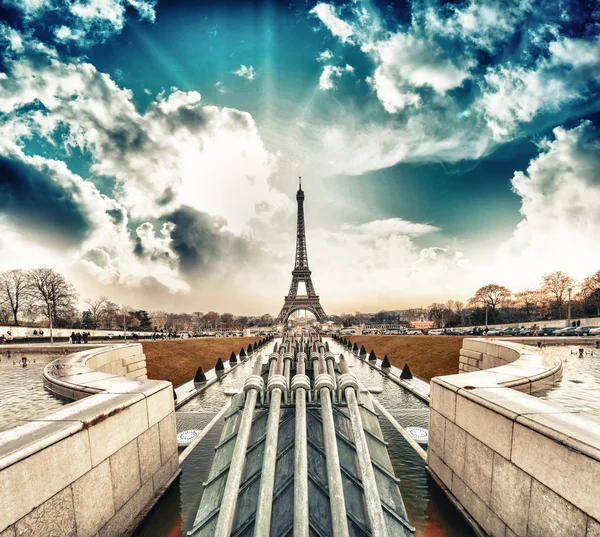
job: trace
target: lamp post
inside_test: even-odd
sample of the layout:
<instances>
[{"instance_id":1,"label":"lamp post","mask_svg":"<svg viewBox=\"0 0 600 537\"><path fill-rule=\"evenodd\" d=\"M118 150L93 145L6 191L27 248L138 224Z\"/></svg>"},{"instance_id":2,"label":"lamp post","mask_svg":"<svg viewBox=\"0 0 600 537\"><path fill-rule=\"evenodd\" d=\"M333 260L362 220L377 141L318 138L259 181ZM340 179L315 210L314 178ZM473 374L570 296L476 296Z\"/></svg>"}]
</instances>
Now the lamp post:
<instances>
[{"instance_id":1,"label":"lamp post","mask_svg":"<svg viewBox=\"0 0 600 537\"><path fill-rule=\"evenodd\" d=\"M485 306L485 325L487 328L488 324L488 304L486 301Z\"/></svg>"},{"instance_id":2,"label":"lamp post","mask_svg":"<svg viewBox=\"0 0 600 537\"><path fill-rule=\"evenodd\" d=\"M571 293L572 289L570 286L568 289L568 320L567 327L571 326Z\"/></svg>"}]
</instances>

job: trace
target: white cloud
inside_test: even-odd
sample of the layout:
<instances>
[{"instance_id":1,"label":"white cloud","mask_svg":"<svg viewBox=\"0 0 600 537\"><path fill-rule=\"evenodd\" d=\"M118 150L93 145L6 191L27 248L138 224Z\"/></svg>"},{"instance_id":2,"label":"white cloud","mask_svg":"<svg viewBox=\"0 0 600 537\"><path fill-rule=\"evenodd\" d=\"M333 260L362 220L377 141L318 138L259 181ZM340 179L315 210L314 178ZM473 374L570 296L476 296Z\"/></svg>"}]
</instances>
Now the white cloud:
<instances>
[{"instance_id":1,"label":"white cloud","mask_svg":"<svg viewBox=\"0 0 600 537\"><path fill-rule=\"evenodd\" d=\"M217 81L215 84L215 86L217 90L220 94L224 94L227 93L227 90L224 85L221 81Z\"/></svg>"},{"instance_id":2,"label":"white cloud","mask_svg":"<svg viewBox=\"0 0 600 537\"><path fill-rule=\"evenodd\" d=\"M449 17L445 18L440 17L440 9L428 8L424 15L426 30L446 37L459 38L464 42L485 50L492 51L496 49L516 32L532 7L531 0L488 0L484 1L471 1L467 5L451 7L452 13Z\"/></svg>"},{"instance_id":3,"label":"white cloud","mask_svg":"<svg viewBox=\"0 0 600 537\"><path fill-rule=\"evenodd\" d=\"M57 41L64 42L72 40L79 40L85 35L85 31L81 29L73 29L66 26L61 26L55 29L55 36Z\"/></svg>"},{"instance_id":4,"label":"white cloud","mask_svg":"<svg viewBox=\"0 0 600 537\"><path fill-rule=\"evenodd\" d=\"M398 218L391 218L383 220L376 220L360 224L343 224L340 229L354 238L363 237L368 239L374 237L387 236L396 234L400 235L404 235L412 237L419 236L434 232L440 229L429 224L415 223Z\"/></svg>"},{"instance_id":5,"label":"white cloud","mask_svg":"<svg viewBox=\"0 0 600 537\"><path fill-rule=\"evenodd\" d=\"M240 68L232 73L242 78L245 78L250 81L253 81L256 76L256 73L252 65L248 67L244 65L241 65Z\"/></svg>"},{"instance_id":6,"label":"white cloud","mask_svg":"<svg viewBox=\"0 0 600 537\"><path fill-rule=\"evenodd\" d=\"M450 56L436 44L410 34L398 33L393 35L387 40L376 43L372 49L377 58L378 64L371 79L371 84L384 107L390 113L398 112L408 105L420 106L421 98L413 89L427 86L442 94L461 85L469 75L469 70L474 65L472 61L459 55Z\"/></svg>"},{"instance_id":7,"label":"white cloud","mask_svg":"<svg viewBox=\"0 0 600 537\"><path fill-rule=\"evenodd\" d=\"M591 82L600 80L600 36L591 41L571 38L560 38L550 43L548 57L541 57L532 69L508 64L489 67L481 85L483 93L479 104L487 120L489 127L497 139L512 136L520 124L531 122L540 113L559 110L563 105L589 97L589 87Z\"/></svg>"},{"instance_id":8,"label":"white cloud","mask_svg":"<svg viewBox=\"0 0 600 537\"><path fill-rule=\"evenodd\" d=\"M320 53L317 57L317 61L321 62L325 62L333 58L333 53L328 49L326 49L326 50Z\"/></svg>"},{"instance_id":9,"label":"white cloud","mask_svg":"<svg viewBox=\"0 0 600 537\"><path fill-rule=\"evenodd\" d=\"M335 84L334 79L339 79L345 73L354 73L354 68L348 64L343 67L329 65L325 65L319 80L319 89L324 90L328 90L335 89Z\"/></svg>"},{"instance_id":10,"label":"white cloud","mask_svg":"<svg viewBox=\"0 0 600 537\"><path fill-rule=\"evenodd\" d=\"M313 274L317 293L324 286L327 290L327 296L336 297L337 309L354 308L358 302L373 310L397 307L398 296L412 302L417 297L426 300L434 300L434 296L445 292L452 293L468 278L470 263L461 252L449 247L421 247L417 239L439 230L435 226L410 222L397 218L367 222L360 224L346 224L334 229L321 232L311 239L311 258L320 269ZM349 297L347 289L353 289Z\"/></svg>"},{"instance_id":11,"label":"white cloud","mask_svg":"<svg viewBox=\"0 0 600 537\"><path fill-rule=\"evenodd\" d=\"M68 28L64 24L54 28L54 35L58 41L73 40L92 41L95 37L104 40L113 34L122 30L125 23L127 9L134 9L140 18L154 22L155 18L155 5L158 0L74 0L67 2L62 2L58 0L7 0L7 3L21 10L29 21L43 17L49 11L69 24Z\"/></svg>"},{"instance_id":12,"label":"white cloud","mask_svg":"<svg viewBox=\"0 0 600 537\"><path fill-rule=\"evenodd\" d=\"M521 213L523 218L508 241L499 248L495 268L503 275L504 281L517 287L524 287L523 279L528 279L528 285L538 285L541 275L557 270L562 270L578 278L597 270L600 265L600 251L595 245L600 234L600 137L592 124L587 121L570 130L559 127L554 129L554 140L544 140L540 145L540 155L530 163L525 172L516 172L512 180L513 191L521 197Z\"/></svg>"},{"instance_id":13,"label":"white cloud","mask_svg":"<svg viewBox=\"0 0 600 537\"><path fill-rule=\"evenodd\" d=\"M54 181L59 181L89 225L84 239L65 253L73 267L81 264L102 284L140 285L154 279L173 292L189 290L188 278L180 273L179 251L187 247L212 256L210 266L203 264L204 272L216 271L224 277L239 267L230 261L238 254L240 266L244 266L250 247L257 247L250 235L253 225L271 225L292 207L289 198L271 187L269 180L275 165L274 157L265 148L253 119L249 114L234 109L203 106L198 91L182 92L176 88L160 93L142 115L137 111L131 90L119 88L109 76L98 72L93 65L82 61L61 62L49 51L44 52L36 42L27 41L25 53L7 60L9 77L0 80L0 106L6 115L0 129L0 154L36 167ZM54 145L54 135L59 127L66 149L84 149L91 157L91 172L114 181L114 199L101 195L93 183L70 172L64 162L26 156L20 148L21 140L38 134ZM19 108L36 99L45 109L15 113ZM270 254L265 250L253 268L258 271ZM131 219L136 219L137 230L130 230ZM46 61L39 61L40 54L46 54ZM29 57L35 48L35 60Z\"/></svg>"},{"instance_id":14,"label":"white cloud","mask_svg":"<svg viewBox=\"0 0 600 537\"><path fill-rule=\"evenodd\" d=\"M336 7L332 5L324 3L319 3L309 12L318 17L334 36L338 37L342 43L351 42L354 31L351 25L339 17Z\"/></svg>"}]
</instances>

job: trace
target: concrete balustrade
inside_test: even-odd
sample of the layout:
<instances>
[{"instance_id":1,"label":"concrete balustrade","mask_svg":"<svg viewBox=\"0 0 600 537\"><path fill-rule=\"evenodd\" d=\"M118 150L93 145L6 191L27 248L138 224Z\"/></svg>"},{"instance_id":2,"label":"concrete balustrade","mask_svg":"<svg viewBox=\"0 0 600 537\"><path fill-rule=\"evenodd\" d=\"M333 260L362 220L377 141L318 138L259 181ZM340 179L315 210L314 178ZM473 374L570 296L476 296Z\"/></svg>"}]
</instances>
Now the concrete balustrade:
<instances>
[{"instance_id":1,"label":"concrete balustrade","mask_svg":"<svg viewBox=\"0 0 600 537\"><path fill-rule=\"evenodd\" d=\"M0 434L0 536L7 537L22 535L73 535L79 537L102 537L126 535L162 493L179 471L172 386L168 382L146 380L145 359L140 344L94 348L62 358L46 366L43 380L51 390L79 400L50 415L26 422Z\"/></svg>"},{"instance_id":2,"label":"concrete balustrade","mask_svg":"<svg viewBox=\"0 0 600 537\"><path fill-rule=\"evenodd\" d=\"M429 470L482 534L505 537L593 537L600 533L600 420L586 411L577 412L527 395L554 382L563 372L560 358L541 353L536 348L505 340L464 339L461 359L477 360L476 372L433 378L431 385L428 463ZM580 345L581 339L571 338L567 343Z\"/></svg>"}]
</instances>

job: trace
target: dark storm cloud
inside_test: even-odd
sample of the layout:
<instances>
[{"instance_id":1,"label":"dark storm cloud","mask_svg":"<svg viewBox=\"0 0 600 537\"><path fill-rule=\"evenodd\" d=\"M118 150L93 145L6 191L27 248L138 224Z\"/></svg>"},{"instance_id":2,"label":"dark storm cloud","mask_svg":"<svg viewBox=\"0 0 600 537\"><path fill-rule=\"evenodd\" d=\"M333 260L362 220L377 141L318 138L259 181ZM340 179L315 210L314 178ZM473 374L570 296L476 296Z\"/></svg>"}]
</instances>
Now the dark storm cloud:
<instances>
[{"instance_id":1,"label":"dark storm cloud","mask_svg":"<svg viewBox=\"0 0 600 537\"><path fill-rule=\"evenodd\" d=\"M215 217L198 211L188 206L183 206L166 217L166 219L176 225L171 233L171 247L178 256L182 272L189 273L195 271L205 271L211 266L218 263L231 263L232 267L240 263L246 263L252 252L258 250L259 244L253 244L248 240L236 236L224 229L226 223L224 219Z\"/></svg>"},{"instance_id":2,"label":"dark storm cloud","mask_svg":"<svg viewBox=\"0 0 600 537\"><path fill-rule=\"evenodd\" d=\"M91 229L91 222L86 214L73 199L71 191L51 179L52 172L49 170L45 173L20 161L0 156L0 214L6 214L11 222L38 235L50 237L52 241L71 245L80 243Z\"/></svg>"}]
</instances>

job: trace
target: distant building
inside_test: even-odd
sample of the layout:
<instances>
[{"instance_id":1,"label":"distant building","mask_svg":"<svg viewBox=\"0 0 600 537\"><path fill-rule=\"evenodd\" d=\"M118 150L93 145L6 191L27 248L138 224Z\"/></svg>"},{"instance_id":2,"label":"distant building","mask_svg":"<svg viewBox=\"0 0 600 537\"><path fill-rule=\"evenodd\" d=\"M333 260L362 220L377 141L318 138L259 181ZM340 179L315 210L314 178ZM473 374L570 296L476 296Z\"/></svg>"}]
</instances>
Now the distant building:
<instances>
[{"instance_id":1,"label":"distant building","mask_svg":"<svg viewBox=\"0 0 600 537\"><path fill-rule=\"evenodd\" d=\"M435 323L433 322L435 321L425 320L424 315L422 314L419 321L411 321L410 326L416 329L422 330L425 329L429 329L433 327Z\"/></svg>"}]
</instances>

